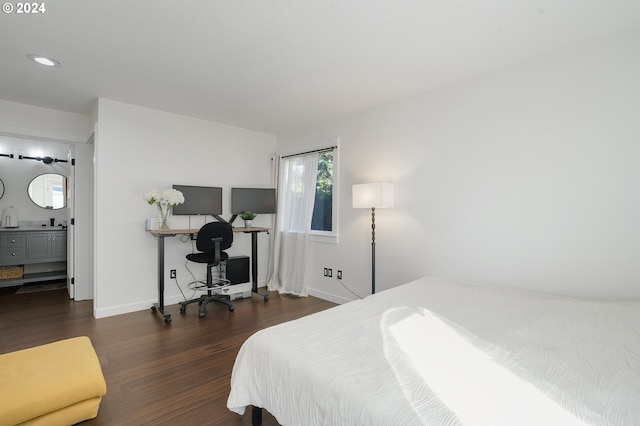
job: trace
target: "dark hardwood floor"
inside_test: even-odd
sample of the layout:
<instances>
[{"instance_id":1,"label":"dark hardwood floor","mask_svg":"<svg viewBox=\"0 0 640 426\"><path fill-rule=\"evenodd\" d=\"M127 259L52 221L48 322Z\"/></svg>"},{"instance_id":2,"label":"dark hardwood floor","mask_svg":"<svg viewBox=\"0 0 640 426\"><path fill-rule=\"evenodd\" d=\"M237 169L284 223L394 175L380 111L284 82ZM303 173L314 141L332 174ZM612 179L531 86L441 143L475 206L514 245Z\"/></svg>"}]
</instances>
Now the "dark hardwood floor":
<instances>
[{"instance_id":1,"label":"dark hardwood floor","mask_svg":"<svg viewBox=\"0 0 640 426\"><path fill-rule=\"evenodd\" d=\"M226 409L226 401L230 388L230 376L235 357L244 340L258 330L335 306L333 303L314 298L290 298L271 291L269 301L265 302L258 296L234 301L236 311L230 312L223 304L209 304L205 318L198 317L197 305L190 305L185 314L180 314L178 305L167 306L166 311L172 315L173 322L166 326L160 315L149 310L99 319L92 318L92 301L76 302L68 299L66 290L21 294L14 294L15 288L0 289L0 354L52 342L61 339L84 335L89 336L98 355L107 384L107 393L103 399L97 418L81 424L89 426L108 425L251 425L251 410L240 416ZM265 411L262 423L267 426L277 424L274 418Z\"/></svg>"}]
</instances>

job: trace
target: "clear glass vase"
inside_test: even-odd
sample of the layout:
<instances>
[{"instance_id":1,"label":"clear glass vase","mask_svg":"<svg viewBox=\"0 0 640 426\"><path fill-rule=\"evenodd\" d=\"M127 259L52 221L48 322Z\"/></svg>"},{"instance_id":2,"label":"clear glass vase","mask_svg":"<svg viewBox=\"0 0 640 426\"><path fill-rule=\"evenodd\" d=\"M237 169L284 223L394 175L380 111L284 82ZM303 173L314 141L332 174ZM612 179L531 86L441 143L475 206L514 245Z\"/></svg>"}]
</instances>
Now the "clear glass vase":
<instances>
[{"instance_id":1,"label":"clear glass vase","mask_svg":"<svg viewBox=\"0 0 640 426\"><path fill-rule=\"evenodd\" d=\"M170 218L171 205L158 203L157 205L158 207L159 213L160 225L159 230L163 231L170 229L170 222L169 218Z\"/></svg>"}]
</instances>

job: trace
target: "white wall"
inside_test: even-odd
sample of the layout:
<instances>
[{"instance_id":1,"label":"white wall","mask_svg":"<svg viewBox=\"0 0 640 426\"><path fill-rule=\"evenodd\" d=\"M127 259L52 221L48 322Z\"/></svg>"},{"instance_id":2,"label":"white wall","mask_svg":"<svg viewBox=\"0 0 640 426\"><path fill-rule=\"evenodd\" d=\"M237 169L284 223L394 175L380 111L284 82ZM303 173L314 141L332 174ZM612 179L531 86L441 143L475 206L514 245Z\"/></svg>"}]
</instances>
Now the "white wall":
<instances>
[{"instance_id":1,"label":"white wall","mask_svg":"<svg viewBox=\"0 0 640 426\"><path fill-rule=\"evenodd\" d=\"M6 101L0 99L0 134L8 136L16 136L48 141L85 143L89 135L89 121L87 115L77 114Z\"/></svg>"},{"instance_id":2,"label":"white wall","mask_svg":"<svg viewBox=\"0 0 640 426\"><path fill-rule=\"evenodd\" d=\"M336 245L316 243L313 248L313 293L337 301L354 298L336 280L322 277L322 267L344 270L344 282L362 296L370 293L370 219L368 211L351 209L351 184L385 180L396 184L396 208L380 210L376 214L377 289L393 287L423 275L439 275L580 296L640 300L640 118L640 32L625 37L435 91L330 122L278 134L278 150L332 137L341 138L340 243Z\"/></svg>"},{"instance_id":3,"label":"white wall","mask_svg":"<svg viewBox=\"0 0 640 426\"><path fill-rule=\"evenodd\" d=\"M97 110L98 125L95 142L96 240L96 262L95 315L99 317L149 308L157 299L157 261L156 240L144 230L145 217L157 217L157 209L144 201L143 196L152 188L165 188L175 184L223 186L223 217L230 218L230 187L235 186L269 186L271 181L271 156L275 149L275 136L122 103L100 98ZM182 299L174 281L169 279L169 269L177 269L178 280L184 287L191 278L185 268L185 254L192 252L192 245L177 238L167 238L166 243L166 303L176 303ZM227 252L231 255L250 255L250 235L234 234L234 247ZM268 240L269 236L263 234L259 236L260 265L260 281L266 280ZM171 228L199 227L205 223L203 218L188 223L186 217L172 217ZM190 263L189 268L196 273L196 278L204 279L205 266ZM256 226L269 226L269 217L256 218ZM177 314L179 309L172 307L169 312Z\"/></svg>"}]
</instances>

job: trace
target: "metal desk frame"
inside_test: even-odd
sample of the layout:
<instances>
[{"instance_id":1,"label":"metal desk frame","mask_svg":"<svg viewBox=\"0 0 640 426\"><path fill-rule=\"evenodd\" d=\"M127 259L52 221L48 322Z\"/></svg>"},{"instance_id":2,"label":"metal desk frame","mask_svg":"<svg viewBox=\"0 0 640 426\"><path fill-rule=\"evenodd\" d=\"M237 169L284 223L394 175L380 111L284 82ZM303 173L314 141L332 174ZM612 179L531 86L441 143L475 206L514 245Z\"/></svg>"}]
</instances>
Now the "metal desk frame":
<instances>
[{"instance_id":1,"label":"metal desk frame","mask_svg":"<svg viewBox=\"0 0 640 426\"><path fill-rule=\"evenodd\" d=\"M164 281L165 245L165 237L174 237L178 235L191 235L193 239L200 229L177 229L175 230L155 230L147 231L157 239L158 273L158 301L152 305L151 310L155 312L159 312L163 316L165 323L169 324L172 320L170 314L165 313L164 298L164 291L165 285ZM252 276L252 292L261 296L265 302L269 299L268 294L262 294L258 292L258 256L257 237L259 233L265 232L269 232L270 228L253 227L249 228L234 227L232 232L241 233L247 233L251 234L251 254Z\"/></svg>"}]
</instances>

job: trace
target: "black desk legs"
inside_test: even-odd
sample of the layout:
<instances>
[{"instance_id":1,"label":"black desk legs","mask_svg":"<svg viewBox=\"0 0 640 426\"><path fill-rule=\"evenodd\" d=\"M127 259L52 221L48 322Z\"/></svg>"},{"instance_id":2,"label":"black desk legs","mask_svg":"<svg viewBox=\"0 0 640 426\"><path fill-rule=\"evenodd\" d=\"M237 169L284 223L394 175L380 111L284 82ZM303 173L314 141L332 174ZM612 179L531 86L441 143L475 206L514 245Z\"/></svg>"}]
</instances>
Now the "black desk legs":
<instances>
[{"instance_id":1,"label":"black desk legs","mask_svg":"<svg viewBox=\"0 0 640 426\"><path fill-rule=\"evenodd\" d=\"M252 253L251 257L252 267L252 292L257 294L263 297L266 302L269 298L268 294L263 295L258 292L258 253L257 255L258 249L257 245L258 232L251 232L251 237Z\"/></svg>"},{"instance_id":2,"label":"black desk legs","mask_svg":"<svg viewBox=\"0 0 640 426\"><path fill-rule=\"evenodd\" d=\"M258 426L262 425L262 410L260 407L252 406L252 426Z\"/></svg>"},{"instance_id":3,"label":"black desk legs","mask_svg":"<svg viewBox=\"0 0 640 426\"><path fill-rule=\"evenodd\" d=\"M165 323L171 323L171 314L164 314L164 242L165 238L164 235L157 236L158 246L158 302L153 304L151 310L155 312L156 311L163 315Z\"/></svg>"}]
</instances>

